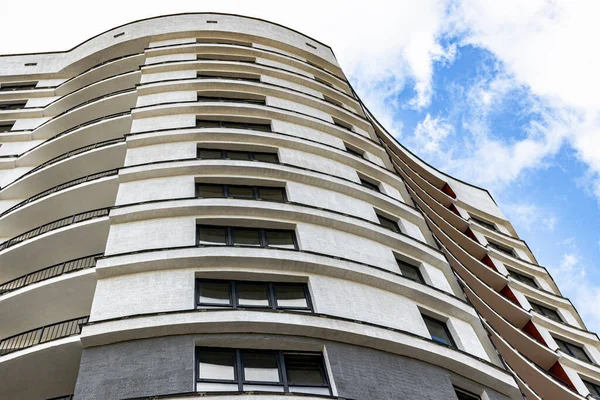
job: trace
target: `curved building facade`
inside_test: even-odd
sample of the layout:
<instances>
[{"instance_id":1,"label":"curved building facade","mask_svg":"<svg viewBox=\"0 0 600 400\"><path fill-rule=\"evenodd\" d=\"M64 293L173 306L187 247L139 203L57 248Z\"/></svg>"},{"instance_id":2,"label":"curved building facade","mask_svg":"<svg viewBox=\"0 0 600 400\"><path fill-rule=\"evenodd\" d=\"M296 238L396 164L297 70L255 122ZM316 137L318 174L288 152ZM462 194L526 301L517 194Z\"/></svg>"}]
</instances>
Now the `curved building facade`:
<instances>
[{"instance_id":1,"label":"curved building facade","mask_svg":"<svg viewBox=\"0 0 600 400\"><path fill-rule=\"evenodd\" d=\"M139 21L107 31L66 52L0 56L0 392L3 400L199 398L275 400L280 399L446 399L463 400L576 399L600 395L599 342L511 226L488 193L435 170L402 147L373 117L354 93L329 46L283 26L242 16L204 13L166 16Z\"/></svg>"}]
</instances>

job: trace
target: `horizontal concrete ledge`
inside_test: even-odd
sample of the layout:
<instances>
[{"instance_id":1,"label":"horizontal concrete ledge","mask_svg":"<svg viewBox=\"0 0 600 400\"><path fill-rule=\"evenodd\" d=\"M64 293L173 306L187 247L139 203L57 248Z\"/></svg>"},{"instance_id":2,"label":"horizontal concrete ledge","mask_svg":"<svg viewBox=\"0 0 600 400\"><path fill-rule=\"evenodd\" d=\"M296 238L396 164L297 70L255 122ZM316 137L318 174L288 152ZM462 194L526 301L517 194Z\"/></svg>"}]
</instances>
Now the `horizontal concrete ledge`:
<instances>
[{"instance_id":1,"label":"horizontal concrete ledge","mask_svg":"<svg viewBox=\"0 0 600 400\"><path fill-rule=\"evenodd\" d=\"M101 322L84 326L81 338L84 347L98 346L113 343L138 339L174 335L224 333L255 333L309 337L352 344L410 357L448 369L500 392L505 393L508 387L518 391L515 381L509 373L489 362L411 334L406 332L395 331L361 323L312 315L250 311L216 311L204 312L191 310L178 313L137 317Z\"/></svg>"},{"instance_id":2,"label":"horizontal concrete ledge","mask_svg":"<svg viewBox=\"0 0 600 400\"><path fill-rule=\"evenodd\" d=\"M400 275L396 272L331 256L303 252L272 249L231 247L190 247L186 248L163 249L152 251L112 256L98 260L96 270L98 278L102 279L132 273L174 269L195 269L199 272L213 271L218 272L234 271L238 274L245 271L269 270L270 273L284 271L291 274L298 273L310 273L359 282L408 297L443 310L449 315L470 322L477 322L479 318L472 307L462 299L433 287L417 283Z\"/></svg>"},{"instance_id":3,"label":"horizontal concrete ledge","mask_svg":"<svg viewBox=\"0 0 600 400\"><path fill-rule=\"evenodd\" d=\"M50 361L44 353L47 351L53 351L59 347L61 352L71 350L81 352L81 346L79 335L75 335L37 345L5 355L0 357L0 372L5 368L4 364L8 365L18 359L28 360L26 359L38 359L33 363L46 363Z\"/></svg>"},{"instance_id":4,"label":"horizontal concrete ledge","mask_svg":"<svg viewBox=\"0 0 600 400\"><path fill-rule=\"evenodd\" d=\"M191 400L203 400L207 398L213 398L219 400L324 400L328 399L341 400L357 400L359 399L344 398L337 396L326 396L294 394L287 393L275 394L262 394L254 392L250 394L246 393L234 394L204 393L199 393L194 392L190 393L187 393L146 397L128 398L123 400L176 400L180 399Z\"/></svg>"}]
</instances>

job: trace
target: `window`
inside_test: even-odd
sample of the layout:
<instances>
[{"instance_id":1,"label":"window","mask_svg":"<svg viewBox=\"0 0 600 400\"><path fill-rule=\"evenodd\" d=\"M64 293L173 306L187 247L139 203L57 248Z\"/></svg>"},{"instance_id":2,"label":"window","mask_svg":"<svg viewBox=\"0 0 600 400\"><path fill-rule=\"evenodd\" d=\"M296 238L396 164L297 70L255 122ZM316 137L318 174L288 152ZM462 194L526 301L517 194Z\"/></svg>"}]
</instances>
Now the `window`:
<instances>
[{"instance_id":1,"label":"window","mask_svg":"<svg viewBox=\"0 0 600 400\"><path fill-rule=\"evenodd\" d=\"M333 87L333 85L327 81L320 78L316 76L314 76L315 81L316 81L327 86L332 87Z\"/></svg>"},{"instance_id":2,"label":"window","mask_svg":"<svg viewBox=\"0 0 600 400\"><path fill-rule=\"evenodd\" d=\"M212 246L218 245L225 246L245 246L289 249L298 250L295 234L294 230L284 230L256 228L215 226L207 225L197 225L197 239L199 245Z\"/></svg>"},{"instance_id":3,"label":"window","mask_svg":"<svg viewBox=\"0 0 600 400\"><path fill-rule=\"evenodd\" d=\"M197 367L196 374L196 391L201 392L271 392L300 393L324 395L331 395L329 384L322 354L317 353L241 349L211 348L197 347L196 352Z\"/></svg>"},{"instance_id":4,"label":"window","mask_svg":"<svg viewBox=\"0 0 600 400\"><path fill-rule=\"evenodd\" d=\"M401 231L399 227L397 222L390 219L386 217L382 216L378 213L376 213L380 225L385 228L393 231L397 233L400 233Z\"/></svg>"},{"instance_id":5,"label":"window","mask_svg":"<svg viewBox=\"0 0 600 400\"><path fill-rule=\"evenodd\" d=\"M204 79L221 79L236 80L251 81L260 82L260 75L252 75L248 74L231 72L227 71L197 71L197 78Z\"/></svg>"},{"instance_id":6,"label":"window","mask_svg":"<svg viewBox=\"0 0 600 400\"><path fill-rule=\"evenodd\" d=\"M549 308L529 299L527 299L529 302L531 306L534 311L551 319L558 322L563 322L563 321L558 312L554 309Z\"/></svg>"},{"instance_id":7,"label":"window","mask_svg":"<svg viewBox=\"0 0 600 400\"><path fill-rule=\"evenodd\" d=\"M590 382L583 379L581 380L589 391L591 396L596 399L600 399L600 385L593 383Z\"/></svg>"},{"instance_id":8,"label":"window","mask_svg":"<svg viewBox=\"0 0 600 400\"><path fill-rule=\"evenodd\" d=\"M256 161L276 163L279 161L276 153L251 152L247 151L236 151L212 149L202 149L200 147L197 151L197 158L202 159L230 159L235 160Z\"/></svg>"},{"instance_id":9,"label":"window","mask_svg":"<svg viewBox=\"0 0 600 400\"><path fill-rule=\"evenodd\" d=\"M345 148L347 152L355 156L360 158L364 158L364 151L361 150L357 148L344 143Z\"/></svg>"},{"instance_id":10,"label":"window","mask_svg":"<svg viewBox=\"0 0 600 400\"><path fill-rule=\"evenodd\" d=\"M14 101L10 102L4 102L0 103L0 111L11 110L17 110L25 108L25 106L27 102L25 101Z\"/></svg>"},{"instance_id":11,"label":"window","mask_svg":"<svg viewBox=\"0 0 600 400\"><path fill-rule=\"evenodd\" d=\"M14 123L14 122L10 121L12 122L0 122L0 133L9 132L12 130Z\"/></svg>"},{"instance_id":12,"label":"window","mask_svg":"<svg viewBox=\"0 0 600 400\"><path fill-rule=\"evenodd\" d=\"M242 103L253 104L266 105L265 99L253 99L243 98L225 97L221 97L205 96L197 95L197 102L225 102Z\"/></svg>"},{"instance_id":13,"label":"window","mask_svg":"<svg viewBox=\"0 0 600 400\"><path fill-rule=\"evenodd\" d=\"M332 118L335 125L343 128L347 130L351 131L353 130L353 126L350 124L337 118L333 117Z\"/></svg>"},{"instance_id":14,"label":"window","mask_svg":"<svg viewBox=\"0 0 600 400\"><path fill-rule=\"evenodd\" d=\"M228 54L197 54L197 60L203 60L226 61L231 61L251 63L256 63L256 58L252 57L243 56Z\"/></svg>"},{"instance_id":15,"label":"window","mask_svg":"<svg viewBox=\"0 0 600 400\"><path fill-rule=\"evenodd\" d=\"M196 128L220 128L239 129L254 130L258 131L271 132L271 125L269 124L248 123L242 122L220 121L206 120L196 119Z\"/></svg>"},{"instance_id":16,"label":"window","mask_svg":"<svg viewBox=\"0 0 600 400\"><path fill-rule=\"evenodd\" d=\"M416 282L423 284L425 284L423 277L418 267L407 263L399 259L396 259L398 265L403 276Z\"/></svg>"},{"instance_id":17,"label":"window","mask_svg":"<svg viewBox=\"0 0 600 400\"><path fill-rule=\"evenodd\" d=\"M493 242L486 238L488 242L488 246L498 251L511 256L513 257L517 257L516 252L512 248Z\"/></svg>"},{"instance_id":18,"label":"window","mask_svg":"<svg viewBox=\"0 0 600 400\"><path fill-rule=\"evenodd\" d=\"M295 311L313 311L308 290L307 283L282 283L216 280L196 279L197 308L256 308Z\"/></svg>"},{"instance_id":19,"label":"window","mask_svg":"<svg viewBox=\"0 0 600 400\"><path fill-rule=\"evenodd\" d=\"M474 221L477 224L486 228L494 231L498 231L497 227L492 223L491 222L487 222L479 218L472 215L470 215L470 219Z\"/></svg>"},{"instance_id":20,"label":"window","mask_svg":"<svg viewBox=\"0 0 600 400\"><path fill-rule=\"evenodd\" d=\"M557 338L553 337L558 346L560 350L567 354L571 355L573 357L577 358L577 359L588 363L592 363L591 359L588 356L583 347L569 343Z\"/></svg>"},{"instance_id":21,"label":"window","mask_svg":"<svg viewBox=\"0 0 600 400\"><path fill-rule=\"evenodd\" d=\"M507 268L510 277L514 278L514 279L519 281L530 286L537 288L539 287L533 278Z\"/></svg>"},{"instance_id":22,"label":"window","mask_svg":"<svg viewBox=\"0 0 600 400\"><path fill-rule=\"evenodd\" d=\"M360 182L361 185L367 188L377 192L380 192L379 187L379 183L375 183L375 182L363 177L359 176Z\"/></svg>"},{"instance_id":23,"label":"window","mask_svg":"<svg viewBox=\"0 0 600 400\"><path fill-rule=\"evenodd\" d=\"M454 386L455 393L457 397L458 400L481 400L480 396L477 395L473 393L460 388Z\"/></svg>"},{"instance_id":24,"label":"window","mask_svg":"<svg viewBox=\"0 0 600 400\"><path fill-rule=\"evenodd\" d=\"M36 88L37 84L37 82L13 82L11 83L0 83L0 91L8 91L27 90L31 90Z\"/></svg>"},{"instance_id":25,"label":"window","mask_svg":"<svg viewBox=\"0 0 600 400\"><path fill-rule=\"evenodd\" d=\"M208 184L200 183L196 185L197 191L197 197L204 198L227 198L229 197L239 199L251 199L284 202L286 201L285 188L275 187L245 186L237 185L230 185Z\"/></svg>"},{"instance_id":26,"label":"window","mask_svg":"<svg viewBox=\"0 0 600 400\"><path fill-rule=\"evenodd\" d=\"M451 347L456 348L455 343L447 327L446 323L440 321L426 315L422 315L428 330L431 336L432 340L437 342Z\"/></svg>"}]
</instances>

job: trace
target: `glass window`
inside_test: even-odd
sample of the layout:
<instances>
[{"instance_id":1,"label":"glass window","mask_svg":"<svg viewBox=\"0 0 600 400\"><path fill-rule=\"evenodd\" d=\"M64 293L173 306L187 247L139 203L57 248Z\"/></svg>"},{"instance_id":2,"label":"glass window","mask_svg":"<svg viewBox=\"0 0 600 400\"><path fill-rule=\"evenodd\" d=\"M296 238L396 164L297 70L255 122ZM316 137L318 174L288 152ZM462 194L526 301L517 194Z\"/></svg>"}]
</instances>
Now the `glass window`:
<instances>
[{"instance_id":1,"label":"glass window","mask_svg":"<svg viewBox=\"0 0 600 400\"><path fill-rule=\"evenodd\" d=\"M366 180L362 178L360 178L360 181L361 185L369 189L379 192L379 185L372 182Z\"/></svg>"},{"instance_id":2,"label":"glass window","mask_svg":"<svg viewBox=\"0 0 600 400\"><path fill-rule=\"evenodd\" d=\"M277 360L277 354L274 352L259 352L243 351L244 377L244 381L257 382L280 382L279 370Z\"/></svg>"},{"instance_id":3,"label":"glass window","mask_svg":"<svg viewBox=\"0 0 600 400\"><path fill-rule=\"evenodd\" d=\"M197 156L198 158L203 159L219 159L223 158L222 152L221 150L203 149L198 149Z\"/></svg>"},{"instance_id":4,"label":"glass window","mask_svg":"<svg viewBox=\"0 0 600 400\"><path fill-rule=\"evenodd\" d=\"M254 153L254 160L265 162L276 163L278 162L278 159L277 154L273 153Z\"/></svg>"},{"instance_id":5,"label":"glass window","mask_svg":"<svg viewBox=\"0 0 600 400\"><path fill-rule=\"evenodd\" d=\"M238 302L239 306L269 307L269 300L268 287L266 283L254 283L236 282L236 290L238 298Z\"/></svg>"},{"instance_id":6,"label":"glass window","mask_svg":"<svg viewBox=\"0 0 600 400\"><path fill-rule=\"evenodd\" d=\"M199 303L209 305L220 305L229 306L231 305L230 292L230 283L226 281L199 281L198 289Z\"/></svg>"},{"instance_id":7,"label":"glass window","mask_svg":"<svg viewBox=\"0 0 600 400\"><path fill-rule=\"evenodd\" d=\"M590 382L582 379L583 382L586 387L589 391L592 396L597 399L600 399L600 385L593 383Z\"/></svg>"},{"instance_id":8,"label":"glass window","mask_svg":"<svg viewBox=\"0 0 600 400\"><path fill-rule=\"evenodd\" d=\"M590 363L592 362L585 351L583 347L558 339L553 337L558 346L561 351L574 357L582 361Z\"/></svg>"},{"instance_id":9,"label":"glass window","mask_svg":"<svg viewBox=\"0 0 600 400\"><path fill-rule=\"evenodd\" d=\"M196 120L196 127L199 128L218 128L220 127L220 123L219 121L201 120Z\"/></svg>"},{"instance_id":10,"label":"glass window","mask_svg":"<svg viewBox=\"0 0 600 400\"><path fill-rule=\"evenodd\" d=\"M508 247L488 240L488 246L496 250L511 256L516 257L517 257L516 253L515 253L514 249Z\"/></svg>"},{"instance_id":11,"label":"glass window","mask_svg":"<svg viewBox=\"0 0 600 400\"><path fill-rule=\"evenodd\" d=\"M557 322L561 322L562 323L563 321L559 314L556 310L554 310L528 299L529 302L531 306L534 311L551 319Z\"/></svg>"},{"instance_id":12,"label":"glass window","mask_svg":"<svg viewBox=\"0 0 600 400\"><path fill-rule=\"evenodd\" d=\"M409 264L401 260L397 259L397 262L401 272L401 274L407 278L419 283L425 283L421 273L418 267Z\"/></svg>"},{"instance_id":13,"label":"glass window","mask_svg":"<svg viewBox=\"0 0 600 400\"><path fill-rule=\"evenodd\" d=\"M221 349L197 348L196 353L198 366L197 391L202 392L225 392L254 391L311 393L327 395L331 394L321 355L312 353L292 353L277 351L258 351L242 349Z\"/></svg>"},{"instance_id":14,"label":"glass window","mask_svg":"<svg viewBox=\"0 0 600 400\"><path fill-rule=\"evenodd\" d=\"M252 186L228 186L228 194L230 197L237 198L255 198L253 188Z\"/></svg>"},{"instance_id":15,"label":"glass window","mask_svg":"<svg viewBox=\"0 0 600 400\"><path fill-rule=\"evenodd\" d=\"M204 184L198 184L198 196L204 198L219 198L224 197L224 189L222 185Z\"/></svg>"},{"instance_id":16,"label":"glass window","mask_svg":"<svg viewBox=\"0 0 600 400\"><path fill-rule=\"evenodd\" d=\"M250 155L248 152L238 151L227 151L227 158L237 160L250 160Z\"/></svg>"},{"instance_id":17,"label":"glass window","mask_svg":"<svg viewBox=\"0 0 600 400\"><path fill-rule=\"evenodd\" d=\"M483 221L483 220L478 218L471 215L470 217L471 219L472 220L479 225L489 229L491 230L498 231L498 230L495 225L489 222Z\"/></svg>"},{"instance_id":18,"label":"glass window","mask_svg":"<svg viewBox=\"0 0 600 400\"><path fill-rule=\"evenodd\" d=\"M270 247L289 249L295 249L294 233L290 231L274 230L265 230L266 236L267 246Z\"/></svg>"},{"instance_id":19,"label":"glass window","mask_svg":"<svg viewBox=\"0 0 600 400\"><path fill-rule=\"evenodd\" d=\"M199 226L199 230L198 235L200 245L227 245L227 227L211 226Z\"/></svg>"},{"instance_id":20,"label":"glass window","mask_svg":"<svg viewBox=\"0 0 600 400\"><path fill-rule=\"evenodd\" d=\"M260 236L260 232L258 229L242 228L232 228L233 236L233 241L234 245L255 246L261 246Z\"/></svg>"},{"instance_id":21,"label":"glass window","mask_svg":"<svg viewBox=\"0 0 600 400\"><path fill-rule=\"evenodd\" d=\"M481 398L477 395L473 393L457 387L454 387L456 395L458 399L459 400L480 400Z\"/></svg>"},{"instance_id":22,"label":"glass window","mask_svg":"<svg viewBox=\"0 0 600 400\"><path fill-rule=\"evenodd\" d=\"M314 355L292 354L289 353L284 355L287 376L287 380L290 385L305 386L326 386L327 382L323 368L322 357L319 355Z\"/></svg>"},{"instance_id":23,"label":"glass window","mask_svg":"<svg viewBox=\"0 0 600 400\"><path fill-rule=\"evenodd\" d=\"M232 350L204 350L198 353L198 364L199 368L198 375L199 379L205 379L228 380L232 381L236 379L234 363L235 357L235 352Z\"/></svg>"},{"instance_id":24,"label":"glass window","mask_svg":"<svg viewBox=\"0 0 600 400\"><path fill-rule=\"evenodd\" d=\"M308 304L307 297L304 284L299 285L297 284L274 284L276 302L276 306L281 308L302 309L308 309L309 305Z\"/></svg>"},{"instance_id":25,"label":"glass window","mask_svg":"<svg viewBox=\"0 0 600 400\"><path fill-rule=\"evenodd\" d=\"M422 316L424 320L432 339L433 340L439 343L447 345L452 347L456 347L455 344L445 323L425 315Z\"/></svg>"},{"instance_id":26,"label":"glass window","mask_svg":"<svg viewBox=\"0 0 600 400\"><path fill-rule=\"evenodd\" d=\"M510 276L517 280L530 286L535 287L537 288L538 286L534 279L530 277L517 272L509 269L507 268L509 275Z\"/></svg>"},{"instance_id":27,"label":"glass window","mask_svg":"<svg viewBox=\"0 0 600 400\"><path fill-rule=\"evenodd\" d=\"M377 214L378 219L381 226L387 229L391 230L395 232L400 233L400 230L398 224L394 221L390 219Z\"/></svg>"},{"instance_id":28,"label":"glass window","mask_svg":"<svg viewBox=\"0 0 600 400\"><path fill-rule=\"evenodd\" d=\"M285 202L285 192L283 188L269 188L262 187L258 188L258 197L265 200Z\"/></svg>"}]
</instances>

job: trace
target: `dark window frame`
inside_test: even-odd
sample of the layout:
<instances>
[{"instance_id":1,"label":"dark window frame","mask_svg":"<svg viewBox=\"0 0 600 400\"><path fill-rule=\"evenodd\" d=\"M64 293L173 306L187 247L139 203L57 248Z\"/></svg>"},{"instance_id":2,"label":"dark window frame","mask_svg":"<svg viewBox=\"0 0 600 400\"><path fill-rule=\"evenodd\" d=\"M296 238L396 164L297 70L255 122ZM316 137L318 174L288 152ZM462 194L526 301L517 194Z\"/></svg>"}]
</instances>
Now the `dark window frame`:
<instances>
[{"instance_id":1,"label":"dark window frame","mask_svg":"<svg viewBox=\"0 0 600 400\"><path fill-rule=\"evenodd\" d=\"M380 212L376 211L376 217L377 215L379 225L383 227L384 228L396 233L402 233L402 231L399 226L398 221L396 221L381 214Z\"/></svg>"},{"instance_id":2,"label":"dark window frame","mask_svg":"<svg viewBox=\"0 0 600 400\"><path fill-rule=\"evenodd\" d=\"M264 132L273 132L271 123L267 124L254 123L250 122L227 121L219 120L204 120L196 117L196 128L220 128L239 129L243 129L259 131ZM210 125L208 126L198 126L202 124ZM216 126L209 126L211 125L218 125Z\"/></svg>"},{"instance_id":3,"label":"dark window frame","mask_svg":"<svg viewBox=\"0 0 600 400\"><path fill-rule=\"evenodd\" d=\"M195 187L195 198L224 198L245 199L249 199L265 201L283 202L287 202L287 195L285 187L271 186L243 185L217 184L209 183L196 182ZM209 186L220 187L222 191L222 197L203 197L199 195L201 194L200 187L204 185ZM230 194L230 188L250 188L252 191L252 197L235 197ZM279 190L282 195L282 200L278 200L266 199L261 197L261 190Z\"/></svg>"},{"instance_id":4,"label":"dark window frame","mask_svg":"<svg viewBox=\"0 0 600 400\"><path fill-rule=\"evenodd\" d=\"M490 230L492 230L497 232L499 231L497 227L494 223L486 221L478 217L471 215L470 214L470 219L476 223L477 225L482 226Z\"/></svg>"},{"instance_id":5,"label":"dark window frame","mask_svg":"<svg viewBox=\"0 0 600 400\"><path fill-rule=\"evenodd\" d=\"M488 246L504 254L511 256L515 258L519 258L514 248L492 241L487 238L486 239L488 243Z\"/></svg>"},{"instance_id":6,"label":"dark window frame","mask_svg":"<svg viewBox=\"0 0 600 400\"><path fill-rule=\"evenodd\" d=\"M266 98L257 99L245 98L228 97L218 96L205 96L197 93L196 102L219 102L240 103L251 104L266 105Z\"/></svg>"},{"instance_id":7,"label":"dark window frame","mask_svg":"<svg viewBox=\"0 0 600 400\"><path fill-rule=\"evenodd\" d=\"M396 261L402 275L406 278L418 283L426 285L426 283L422 274L419 267L402 260L397 257L396 256ZM402 268L403 266L412 270L415 271L418 279L416 280L403 273L403 269Z\"/></svg>"},{"instance_id":8,"label":"dark window frame","mask_svg":"<svg viewBox=\"0 0 600 400\"><path fill-rule=\"evenodd\" d=\"M26 82L8 82L0 83L0 92L5 91L14 91L29 90L35 90L38 83L37 81L34 82L28 81Z\"/></svg>"},{"instance_id":9,"label":"dark window frame","mask_svg":"<svg viewBox=\"0 0 600 400\"><path fill-rule=\"evenodd\" d=\"M256 57L243 56L230 54L220 54L210 53L206 54L202 53L196 53L196 60L205 61L223 61L236 62L251 63L256 64Z\"/></svg>"},{"instance_id":10,"label":"dark window frame","mask_svg":"<svg viewBox=\"0 0 600 400\"><path fill-rule=\"evenodd\" d=\"M441 321L435 318L425 314L421 314L424 321L431 336L432 336L429 330L429 326L427 326L427 321L432 322L441 326L442 326L448 338L450 343L445 343L437 340L432 337L431 340L442 345L455 349L458 349L456 342L451 334L451 333L446 322Z\"/></svg>"},{"instance_id":11,"label":"dark window frame","mask_svg":"<svg viewBox=\"0 0 600 400\"><path fill-rule=\"evenodd\" d=\"M283 389L283 393L307 393L290 390L290 388L299 387L308 387L313 388L318 387L327 389L331 396L331 382L328 375L325 360L323 353L319 352L288 351L276 350L229 348L208 347L198 346L195 349L195 387L197 390L197 384L203 382L210 383L237 384L238 388L237 392L244 392L244 385L250 385L271 386ZM325 384L321 386L296 384L288 382L288 372L286 364L286 355L294 356L295 355L319 357L319 371L324 379ZM200 355L203 350L213 352L221 352L234 353L234 380L218 379L210 379L200 378ZM276 356L279 378L279 382L247 381L244 375L244 354L253 354L251 353L273 354ZM207 391L207 393L216 393L225 391ZM282 393L281 391L274 390L273 392Z\"/></svg>"},{"instance_id":12,"label":"dark window frame","mask_svg":"<svg viewBox=\"0 0 600 400\"><path fill-rule=\"evenodd\" d=\"M1 122L0 123L0 133L6 133L11 131L14 126L16 121L3 121Z\"/></svg>"},{"instance_id":13,"label":"dark window frame","mask_svg":"<svg viewBox=\"0 0 600 400\"><path fill-rule=\"evenodd\" d=\"M362 150L348 144L344 142L345 151L359 158L364 159L365 152Z\"/></svg>"},{"instance_id":14,"label":"dark window frame","mask_svg":"<svg viewBox=\"0 0 600 400\"><path fill-rule=\"evenodd\" d=\"M248 75L236 74L235 71L212 71L196 70L196 79L218 79L237 80L244 81L261 82L260 75L252 76ZM224 74L222 75L212 75L214 74Z\"/></svg>"},{"instance_id":15,"label":"dark window frame","mask_svg":"<svg viewBox=\"0 0 600 400\"><path fill-rule=\"evenodd\" d=\"M535 282L534 278L528 276L521 273L508 268L507 269L509 276L517 280L518 281L535 288L539 288L539 285Z\"/></svg>"},{"instance_id":16,"label":"dark window frame","mask_svg":"<svg viewBox=\"0 0 600 400\"><path fill-rule=\"evenodd\" d=\"M381 193L381 189L380 188L379 183L376 183L372 180L368 178L364 178L364 177L359 175L360 185L376 192Z\"/></svg>"},{"instance_id":17,"label":"dark window frame","mask_svg":"<svg viewBox=\"0 0 600 400\"><path fill-rule=\"evenodd\" d=\"M218 149L204 148L198 147L196 156L199 159L213 160L218 159L233 159L229 157L229 153L247 153L249 157L248 161L261 162L265 162L279 164L279 157L277 152L270 153L268 152L242 151L244 150L230 150ZM203 151L221 152L220 158L202 158L199 153ZM261 156L263 155L274 156L276 161L268 161L257 159L257 155ZM240 159L232 158L235 160L239 160Z\"/></svg>"},{"instance_id":18,"label":"dark window frame","mask_svg":"<svg viewBox=\"0 0 600 400\"><path fill-rule=\"evenodd\" d=\"M197 309L255 309L285 311L293 311L314 313L314 309L307 282L284 282L262 281L250 281L219 279L210 279L196 278L195 283L195 300ZM239 294L236 287L240 284L261 284L267 286L267 297L269 305L265 306L239 305ZM200 303L200 288L203 283L227 283L229 286L229 305L210 303ZM307 307L299 307L277 306L277 299L276 286L289 286L302 287L307 305Z\"/></svg>"},{"instance_id":19,"label":"dark window frame","mask_svg":"<svg viewBox=\"0 0 600 400\"><path fill-rule=\"evenodd\" d=\"M555 337L553 335L553 338L557 344L560 350L569 355L581 361L586 362L590 364L594 364L583 346L577 345ZM582 359L575 354L571 348L571 347L576 348L584 355L586 359Z\"/></svg>"},{"instance_id":20,"label":"dark window frame","mask_svg":"<svg viewBox=\"0 0 600 400\"><path fill-rule=\"evenodd\" d=\"M591 396L596 399L600 399L600 384L597 384L581 378L584 384L590 393Z\"/></svg>"},{"instance_id":21,"label":"dark window frame","mask_svg":"<svg viewBox=\"0 0 600 400\"><path fill-rule=\"evenodd\" d=\"M472 392L453 385L454 390L456 395L459 400L481 400L480 396ZM458 396L461 395L464 397L462 399ZM464 396L469 396L465 398Z\"/></svg>"},{"instance_id":22,"label":"dark window frame","mask_svg":"<svg viewBox=\"0 0 600 400\"><path fill-rule=\"evenodd\" d=\"M21 100L14 100L16 101L12 101L0 102L0 111L18 110L25 109L27 103L26 99L25 101Z\"/></svg>"},{"instance_id":23,"label":"dark window frame","mask_svg":"<svg viewBox=\"0 0 600 400\"><path fill-rule=\"evenodd\" d=\"M295 251L299 250L298 240L297 239L295 230L260 228L236 226L212 225L196 224L196 242L197 246L214 246L212 245L205 245L200 243L200 232L202 228L217 228L226 230L225 239L226 239L226 243L222 245L213 245L215 246L238 247L254 247L261 248L284 249L286 248L268 245L268 232L283 232L291 234L294 248ZM233 229L241 229L257 231L259 232L259 237L260 245L256 246L235 244Z\"/></svg>"},{"instance_id":24,"label":"dark window frame","mask_svg":"<svg viewBox=\"0 0 600 400\"><path fill-rule=\"evenodd\" d=\"M531 306L534 311L556 322L565 323L558 310L548 307L528 298L527 299ZM557 319L552 317L556 316Z\"/></svg>"}]
</instances>

